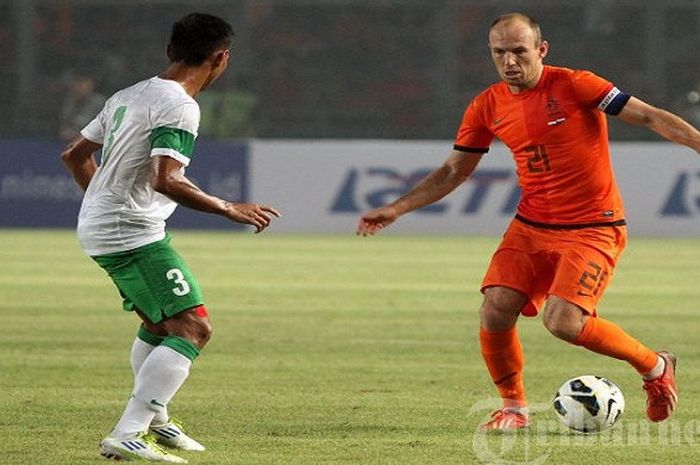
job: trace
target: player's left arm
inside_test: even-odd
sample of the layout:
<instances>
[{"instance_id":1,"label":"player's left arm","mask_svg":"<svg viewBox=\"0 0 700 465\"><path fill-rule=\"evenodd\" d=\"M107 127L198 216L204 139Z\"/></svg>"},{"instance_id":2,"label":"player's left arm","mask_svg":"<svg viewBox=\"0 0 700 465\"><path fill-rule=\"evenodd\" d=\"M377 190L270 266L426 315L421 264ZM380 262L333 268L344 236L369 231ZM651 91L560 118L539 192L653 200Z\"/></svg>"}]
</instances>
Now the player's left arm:
<instances>
[{"instance_id":1,"label":"player's left arm","mask_svg":"<svg viewBox=\"0 0 700 465\"><path fill-rule=\"evenodd\" d=\"M61 154L61 160L67 169L82 189L86 190L97 168L97 163L93 154L103 146L101 144L91 141L82 136L79 136L71 142Z\"/></svg>"},{"instance_id":2,"label":"player's left arm","mask_svg":"<svg viewBox=\"0 0 700 465\"><path fill-rule=\"evenodd\" d=\"M637 125L644 126L655 132L667 140L690 147L700 154L700 132L690 124L675 114L648 104L637 98L631 97L619 113L619 118L627 123Z\"/></svg>"}]
</instances>

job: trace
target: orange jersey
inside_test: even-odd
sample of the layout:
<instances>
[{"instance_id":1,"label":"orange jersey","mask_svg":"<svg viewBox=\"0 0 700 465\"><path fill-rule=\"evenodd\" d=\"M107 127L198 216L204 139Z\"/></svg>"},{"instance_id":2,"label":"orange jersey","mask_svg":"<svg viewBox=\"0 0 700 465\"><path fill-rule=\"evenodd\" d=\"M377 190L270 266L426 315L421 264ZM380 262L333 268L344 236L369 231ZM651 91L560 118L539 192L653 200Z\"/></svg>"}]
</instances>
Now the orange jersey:
<instances>
[{"instance_id":1,"label":"orange jersey","mask_svg":"<svg viewBox=\"0 0 700 465\"><path fill-rule=\"evenodd\" d=\"M614 176L610 158L606 115L599 109L617 92L612 83L588 71L577 71L565 68L545 66L540 80L535 87L514 95L504 82L493 85L476 97L466 110L456 138L455 149L470 152L486 152L495 136L509 147L516 163L518 180L522 192L518 210L518 216L536 223L571 225L607 223L624 220L623 203Z\"/></svg>"}]
</instances>

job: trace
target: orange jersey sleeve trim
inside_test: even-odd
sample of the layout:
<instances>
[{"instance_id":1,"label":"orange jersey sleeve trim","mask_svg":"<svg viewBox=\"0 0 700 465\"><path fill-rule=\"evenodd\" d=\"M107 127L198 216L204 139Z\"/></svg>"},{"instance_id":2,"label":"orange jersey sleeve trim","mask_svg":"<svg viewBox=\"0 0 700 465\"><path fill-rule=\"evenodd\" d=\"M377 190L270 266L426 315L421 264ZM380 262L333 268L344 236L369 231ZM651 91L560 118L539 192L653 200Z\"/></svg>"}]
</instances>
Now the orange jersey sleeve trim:
<instances>
[{"instance_id":1,"label":"orange jersey sleeve trim","mask_svg":"<svg viewBox=\"0 0 700 465\"><path fill-rule=\"evenodd\" d=\"M453 149L458 151L470 153L486 153L489 151L489 147L469 147L456 144L453 147Z\"/></svg>"},{"instance_id":2,"label":"orange jersey sleeve trim","mask_svg":"<svg viewBox=\"0 0 700 465\"><path fill-rule=\"evenodd\" d=\"M610 92L615 87L612 83L600 77L589 71L581 70L571 71L571 82L576 98L584 105L597 108L601 102Z\"/></svg>"}]
</instances>

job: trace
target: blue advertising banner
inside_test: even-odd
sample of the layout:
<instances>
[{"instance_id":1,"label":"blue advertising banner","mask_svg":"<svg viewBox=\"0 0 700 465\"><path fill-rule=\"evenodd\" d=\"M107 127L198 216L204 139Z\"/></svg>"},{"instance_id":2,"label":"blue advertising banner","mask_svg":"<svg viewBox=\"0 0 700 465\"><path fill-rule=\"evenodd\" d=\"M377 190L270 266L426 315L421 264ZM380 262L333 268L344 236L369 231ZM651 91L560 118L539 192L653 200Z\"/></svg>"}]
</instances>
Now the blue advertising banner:
<instances>
[{"instance_id":1,"label":"blue advertising banner","mask_svg":"<svg viewBox=\"0 0 700 465\"><path fill-rule=\"evenodd\" d=\"M55 141L29 140L0 140L0 227L75 227L82 197L82 191L61 164L59 156L65 144ZM248 197L248 145L244 142L222 142L202 140L197 142L193 159L186 175L208 193L233 201L245 201ZM217 216L179 207L168 222L168 227L195 229L240 229L244 227Z\"/></svg>"}]
</instances>

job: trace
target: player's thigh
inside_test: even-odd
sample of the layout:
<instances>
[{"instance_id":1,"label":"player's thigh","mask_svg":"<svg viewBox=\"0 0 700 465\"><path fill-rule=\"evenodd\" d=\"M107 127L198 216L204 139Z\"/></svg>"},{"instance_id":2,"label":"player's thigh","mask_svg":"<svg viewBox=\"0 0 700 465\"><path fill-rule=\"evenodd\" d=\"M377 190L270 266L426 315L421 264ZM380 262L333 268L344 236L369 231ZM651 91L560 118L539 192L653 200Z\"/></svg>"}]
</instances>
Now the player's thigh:
<instances>
[{"instance_id":1,"label":"player's thigh","mask_svg":"<svg viewBox=\"0 0 700 465\"><path fill-rule=\"evenodd\" d=\"M626 242L626 233L619 234L612 230L605 230L591 234L585 231L577 245L568 247L561 250L554 279L549 290L549 295L554 295L574 304L592 315L596 313L597 306L614 273L615 267Z\"/></svg>"},{"instance_id":2,"label":"player's thigh","mask_svg":"<svg viewBox=\"0 0 700 465\"><path fill-rule=\"evenodd\" d=\"M509 228L497 250L492 257L481 286L482 292L494 287L502 287L514 290L527 297L519 310L526 316L534 316L545 300L554 275L554 262L551 257L551 244L540 231L530 231L531 227L514 222Z\"/></svg>"},{"instance_id":3,"label":"player's thigh","mask_svg":"<svg viewBox=\"0 0 700 465\"><path fill-rule=\"evenodd\" d=\"M169 237L122 255L109 257L109 263L106 263L105 257L95 257L96 261L105 268L123 297L125 310L137 310L154 324L171 317L183 311L200 306L203 301L200 287L187 263L169 244Z\"/></svg>"}]
</instances>

